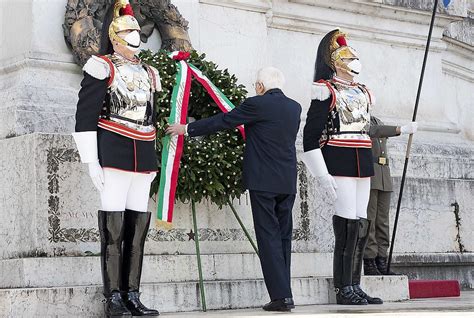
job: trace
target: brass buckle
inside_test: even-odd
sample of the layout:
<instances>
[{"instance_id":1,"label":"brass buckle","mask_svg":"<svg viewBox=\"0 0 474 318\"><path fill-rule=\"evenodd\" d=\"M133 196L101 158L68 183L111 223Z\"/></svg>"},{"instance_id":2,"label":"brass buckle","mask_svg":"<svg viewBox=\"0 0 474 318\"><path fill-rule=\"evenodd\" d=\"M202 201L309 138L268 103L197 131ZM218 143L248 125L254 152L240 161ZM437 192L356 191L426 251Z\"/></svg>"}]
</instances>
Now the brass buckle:
<instances>
[{"instance_id":1,"label":"brass buckle","mask_svg":"<svg viewBox=\"0 0 474 318\"><path fill-rule=\"evenodd\" d=\"M381 165L386 165L387 163L387 158L383 157L379 157L378 159L378 163Z\"/></svg>"}]
</instances>

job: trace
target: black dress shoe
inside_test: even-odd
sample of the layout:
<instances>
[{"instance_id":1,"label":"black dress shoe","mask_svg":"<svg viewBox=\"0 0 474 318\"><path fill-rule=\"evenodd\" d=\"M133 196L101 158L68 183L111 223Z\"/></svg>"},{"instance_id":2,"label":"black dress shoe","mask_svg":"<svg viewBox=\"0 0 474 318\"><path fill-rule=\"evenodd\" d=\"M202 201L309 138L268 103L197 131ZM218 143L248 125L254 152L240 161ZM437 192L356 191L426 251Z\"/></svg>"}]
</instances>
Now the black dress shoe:
<instances>
[{"instance_id":1,"label":"black dress shoe","mask_svg":"<svg viewBox=\"0 0 474 318\"><path fill-rule=\"evenodd\" d=\"M372 297L368 295L361 289L360 285L353 285L352 287L355 294L364 299L367 300L368 304L383 304L383 300L380 298L376 297Z\"/></svg>"},{"instance_id":2,"label":"black dress shoe","mask_svg":"<svg viewBox=\"0 0 474 318\"><path fill-rule=\"evenodd\" d=\"M390 270L391 271L387 271L387 258L383 257L376 257L375 259L375 263L378 270L382 275L400 275L396 273Z\"/></svg>"},{"instance_id":3,"label":"black dress shoe","mask_svg":"<svg viewBox=\"0 0 474 318\"><path fill-rule=\"evenodd\" d=\"M379 276L383 274L379 271L379 270L377 265L375 259L371 258L365 258L363 259L364 275L367 276Z\"/></svg>"},{"instance_id":4,"label":"black dress shoe","mask_svg":"<svg viewBox=\"0 0 474 318\"><path fill-rule=\"evenodd\" d=\"M352 286L345 286L340 288L336 288L336 300L337 304L342 305L367 305L368 301L357 294L356 294L352 288Z\"/></svg>"},{"instance_id":5,"label":"black dress shoe","mask_svg":"<svg viewBox=\"0 0 474 318\"><path fill-rule=\"evenodd\" d=\"M295 308L295 306L292 298L286 298L282 299L274 300L268 303L263 306L263 310L268 311L279 311L288 312Z\"/></svg>"}]
</instances>

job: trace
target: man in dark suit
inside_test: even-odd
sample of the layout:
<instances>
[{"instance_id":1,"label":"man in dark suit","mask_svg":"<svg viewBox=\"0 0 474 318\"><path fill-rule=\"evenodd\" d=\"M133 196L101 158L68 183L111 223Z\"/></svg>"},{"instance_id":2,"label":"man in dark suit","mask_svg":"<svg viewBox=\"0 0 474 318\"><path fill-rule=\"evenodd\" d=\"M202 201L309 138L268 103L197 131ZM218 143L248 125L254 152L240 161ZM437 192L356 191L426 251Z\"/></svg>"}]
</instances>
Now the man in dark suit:
<instances>
[{"instance_id":1,"label":"man in dark suit","mask_svg":"<svg viewBox=\"0 0 474 318\"><path fill-rule=\"evenodd\" d=\"M185 125L173 124L166 129L169 134L188 135L192 137L211 134L221 130L234 128L240 125L245 125L246 143L243 164L243 185L249 189L255 229L263 275L271 301L262 308L268 311L290 311L294 306L291 289L291 276L290 272L292 228L292 211L296 194L297 167L295 143L300 123L301 106L295 101L285 96L281 90L284 83L283 74L277 68L270 67L259 70L255 87L257 96L246 99L240 106L227 113L223 113Z\"/></svg>"}]
</instances>

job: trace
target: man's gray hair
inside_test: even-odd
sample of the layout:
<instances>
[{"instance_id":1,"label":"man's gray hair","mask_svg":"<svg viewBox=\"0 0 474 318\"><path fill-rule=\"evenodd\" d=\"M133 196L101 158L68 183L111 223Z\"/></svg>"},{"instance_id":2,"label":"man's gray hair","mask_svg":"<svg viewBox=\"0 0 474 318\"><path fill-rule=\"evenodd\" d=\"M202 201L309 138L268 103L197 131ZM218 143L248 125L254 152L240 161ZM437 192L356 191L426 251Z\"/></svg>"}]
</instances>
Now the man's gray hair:
<instances>
[{"instance_id":1,"label":"man's gray hair","mask_svg":"<svg viewBox=\"0 0 474 318\"><path fill-rule=\"evenodd\" d=\"M265 67L260 69L257 73L257 77L256 82L262 83L264 86L266 91L272 89L277 88L282 89L285 83L285 79L283 73L278 69L274 67Z\"/></svg>"}]
</instances>

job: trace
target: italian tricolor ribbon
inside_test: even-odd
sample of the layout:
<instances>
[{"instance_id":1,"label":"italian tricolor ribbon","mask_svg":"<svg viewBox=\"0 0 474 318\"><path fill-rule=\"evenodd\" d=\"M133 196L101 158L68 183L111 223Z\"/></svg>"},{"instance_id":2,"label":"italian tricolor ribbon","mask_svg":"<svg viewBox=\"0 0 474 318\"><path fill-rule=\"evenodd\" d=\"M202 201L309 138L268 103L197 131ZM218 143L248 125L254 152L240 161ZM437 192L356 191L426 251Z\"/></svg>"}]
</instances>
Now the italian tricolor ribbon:
<instances>
[{"instance_id":1,"label":"italian tricolor ribbon","mask_svg":"<svg viewBox=\"0 0 474 318\"><path fill-rule=\"evenodd\" d=\"M191 85L191 81L193 77L203 86L222 112L228 112L235 108L235 107L223 93L197 68L193 65L186 62L191 54L184 52L173 52L169 56L177 61L177 67L176 82L172 92L171 103L171 110L169 120L170 124L177 123L182 124L186 124ZM163 139L159 192L158 190L157 224L167 227L171 227L180 163L184 145L184 136L174 136L166 135ZM245 139L244 126L239 126L238 128Z\"/></svg>"}]
</instances>

